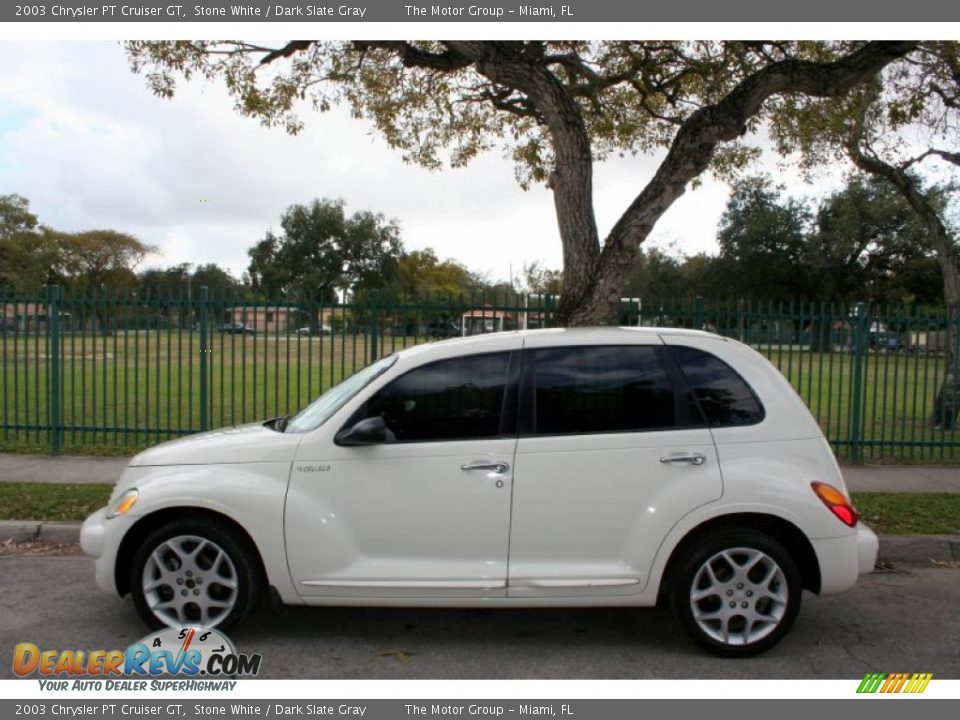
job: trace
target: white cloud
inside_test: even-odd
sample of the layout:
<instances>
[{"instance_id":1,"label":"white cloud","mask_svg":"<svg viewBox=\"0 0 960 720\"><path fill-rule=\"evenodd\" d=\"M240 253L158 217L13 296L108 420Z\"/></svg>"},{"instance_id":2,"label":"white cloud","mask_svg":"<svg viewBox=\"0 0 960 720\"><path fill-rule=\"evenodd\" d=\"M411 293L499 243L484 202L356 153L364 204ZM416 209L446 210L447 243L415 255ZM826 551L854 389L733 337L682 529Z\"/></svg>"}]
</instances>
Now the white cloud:
<instances>
[{"instance_id":1,"label":"white cloud","mask_svg":"<svg viewBox=\"0 0 960 720\"><path fill-rule=\"evenodd\" d=\"M524 192L514 183L512 166L497 153L486 155L464 169L433 172L405 164L368 126L338 109L325 114L305 113L306 129L295 138L238 115L221 87L197 82L182 87L173 101L160 100L149 93L143 78L130 73L121 46L115 42L23 43L0 42L0 66L5 67L0 96L0 193L17 192L27 197L43 222L66 231L107 227L132 233L162 251L150 264L218 262L239 275L247 265L246 249L275 226L287 205L325 196L345 198L349 210L372 209L400 221L409 248L434 247L440 256L455 258L472 268L506 279L510 265L516 273L523 262L538 259L558 268L562 259L551 194L543 187ZM700 190L690 191L671 208L655 229L651 242L677 241L677 249L689 253L713 249L716 223L726 199L726 186L708 180ZM650 158L626 158L598 165L594 184L600 233L608 229L655 169Z\"/></svg>"}]
</instances>

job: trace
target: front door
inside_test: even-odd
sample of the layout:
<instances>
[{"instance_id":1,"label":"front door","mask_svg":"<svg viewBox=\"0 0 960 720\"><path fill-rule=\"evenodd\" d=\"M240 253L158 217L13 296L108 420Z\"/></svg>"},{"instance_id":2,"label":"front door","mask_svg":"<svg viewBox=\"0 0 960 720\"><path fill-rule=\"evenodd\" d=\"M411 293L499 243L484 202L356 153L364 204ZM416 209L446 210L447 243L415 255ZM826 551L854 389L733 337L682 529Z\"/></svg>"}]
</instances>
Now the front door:
<instances>
[{"instance_id":1,"label":"front door","mask_svg":"<svg viewBox=\"0 0 960 720\"><path fill-rule=\"evenodd\" d=\"M304 597L503 597L505 593L514 453L516 447L514 385L520 355L508 351L520 341L504 338L504 351L446 359L416 367L374 392L342 426L347 427L364 418L381 416L387 425L387 443L341 448L329 436L319 441L304 438L294 464L286 506L287 550L292 577Z\"/></svg>"}]
</instances>

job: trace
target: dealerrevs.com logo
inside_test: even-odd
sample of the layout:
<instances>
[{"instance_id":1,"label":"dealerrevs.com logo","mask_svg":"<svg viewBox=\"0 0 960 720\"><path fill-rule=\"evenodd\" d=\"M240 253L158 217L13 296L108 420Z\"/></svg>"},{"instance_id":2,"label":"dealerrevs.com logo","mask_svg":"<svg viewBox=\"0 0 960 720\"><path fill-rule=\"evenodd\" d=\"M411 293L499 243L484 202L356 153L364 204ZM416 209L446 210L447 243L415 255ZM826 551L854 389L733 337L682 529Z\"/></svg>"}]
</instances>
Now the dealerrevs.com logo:
<instances>
[{"instance_id":1,"label":"dealerrevs.com logo","mask_svg":"<svg viewBox=\"0 0 960 720\"><path fill-rule=\"evenodd\" d=\"M894 694L898 693L915 694L923 693L933 676L932 673L895 673L891 674L877 673L867 673L857 689L857 693L868 693Z\"/></svg>"},{"instance_id":2,"label":"dealerrevs.com logo","mask_svg":"<svg viewBox=\"0 0 960 720\"><path fill-rule=\"evenodd\" d=\"M13 668L16 677L40 676L42 689L59 690L149 690L232 689L235 684L232 678L257 676L263 659L260 654L238 653L229 639L221 631L199 627L167 628L147 636L123 650L77 650L41 649L34 643L20 643L15 646ZM158 680L161 678L186 678L190 680Z\"/></svg>"}]
</instances>

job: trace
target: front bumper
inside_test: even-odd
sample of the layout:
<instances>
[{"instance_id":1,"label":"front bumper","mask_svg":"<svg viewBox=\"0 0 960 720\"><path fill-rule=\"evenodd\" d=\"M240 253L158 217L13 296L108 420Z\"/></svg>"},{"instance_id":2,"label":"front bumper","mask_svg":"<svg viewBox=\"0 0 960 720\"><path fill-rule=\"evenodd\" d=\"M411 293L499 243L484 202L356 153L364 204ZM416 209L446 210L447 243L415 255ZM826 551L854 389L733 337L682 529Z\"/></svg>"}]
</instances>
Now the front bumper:
<instances>
[{"instance_id":1,"label":"front bumper","mask_svg":"<svg viewBox=\"0 0 960 720\"><path fill-rule=\"evenodd\" d=\"M95 560L95 580L98 587L103 591L110 594L118 594L116 582L116 559L123 538L128 530L139 518L135 516L123 515L108 519L106 516L108 508L104 507L95 512L84 521L80 533L80 544L83 552Z\"/></svg>"}]
</instances>

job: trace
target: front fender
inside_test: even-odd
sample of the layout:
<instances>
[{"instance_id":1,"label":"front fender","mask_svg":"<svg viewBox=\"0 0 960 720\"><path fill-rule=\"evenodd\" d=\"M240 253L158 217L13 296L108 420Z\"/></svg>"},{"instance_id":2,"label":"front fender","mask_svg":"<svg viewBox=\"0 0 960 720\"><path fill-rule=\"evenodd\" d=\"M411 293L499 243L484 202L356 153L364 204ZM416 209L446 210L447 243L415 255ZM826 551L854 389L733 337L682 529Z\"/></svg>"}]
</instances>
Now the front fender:
<instances>
[{"instance_id":1,"label":"front fender","mask_svg":"<svg viewBox=\"0 0 960 720\"><path fill-rule=\"evenodd\" d=\"M284 504L291 463L286 462L264 462L260 463L170 466L131 468L124 477L127 487L136 487L139 492L138 502L127 515L131 518L145 518L160 511L175 508L196 509L220 514L234 521L248 533L260 553L269 583L275 587L285 602L294 603L299 600L287 568L284 538Z\"/></svg>"}]
</instances>

